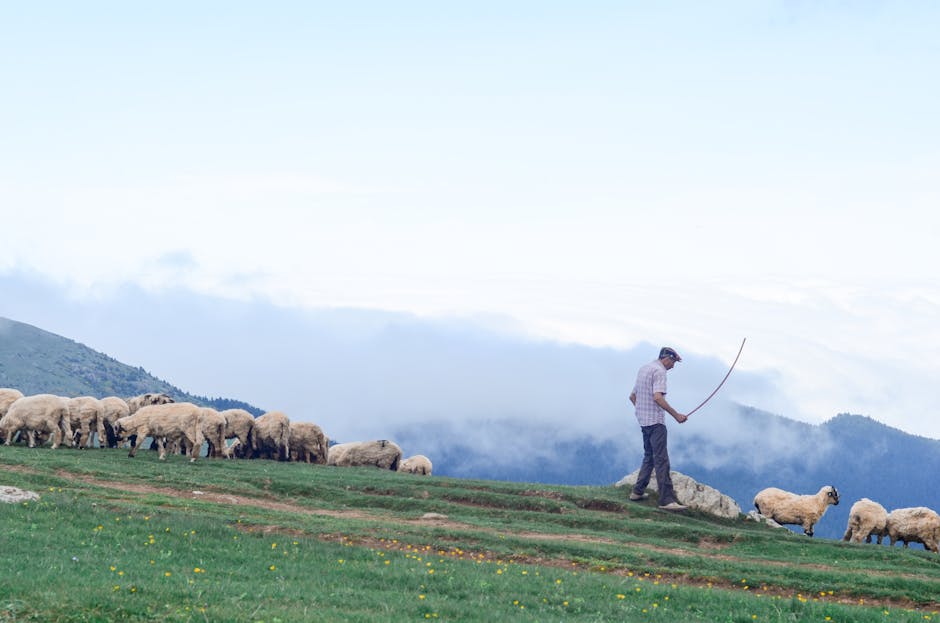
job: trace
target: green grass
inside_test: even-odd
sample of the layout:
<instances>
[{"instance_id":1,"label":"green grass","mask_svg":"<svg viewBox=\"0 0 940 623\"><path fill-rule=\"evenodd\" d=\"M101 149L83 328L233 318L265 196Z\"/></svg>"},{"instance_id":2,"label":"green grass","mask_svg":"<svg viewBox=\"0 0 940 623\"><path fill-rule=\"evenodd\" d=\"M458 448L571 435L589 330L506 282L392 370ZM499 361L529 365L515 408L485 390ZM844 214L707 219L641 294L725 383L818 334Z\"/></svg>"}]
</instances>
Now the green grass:
<instances>
[{"instance_id":1,"label":"green grass","mask_svg":"<svg viewBox=\"0 0 940 623\"><path fill-rule=\"evenodd\" d=\"M718 520L696 513L678 516L626 501L626 492L612 487L573 487L412 476L370 469L340 468L259 461L158 460L147 451L130 460L125 451L0 447L0 483L38 491L41 501L0 506L0 621L486 621L503 620L562 621L939 621L940 557L922 550L880 547L808 538L743 521ZM421 520L429 512L447 515L447 521Z\"/></svg>"}]
</instances>

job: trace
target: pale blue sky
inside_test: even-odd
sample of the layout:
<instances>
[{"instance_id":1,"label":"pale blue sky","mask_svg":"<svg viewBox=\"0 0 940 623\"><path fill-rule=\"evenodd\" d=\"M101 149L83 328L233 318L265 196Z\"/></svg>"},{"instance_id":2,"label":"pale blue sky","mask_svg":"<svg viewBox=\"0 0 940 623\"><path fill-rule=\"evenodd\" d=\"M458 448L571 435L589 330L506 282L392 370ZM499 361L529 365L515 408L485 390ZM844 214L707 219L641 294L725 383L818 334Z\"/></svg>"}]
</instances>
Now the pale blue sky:
<instances>
[{"instance_id":1,"label":"pale blue sky","mask_svg":"<svg viewBox=\"0 0 940 623\"><path fill-rule=\"evenodd\" d=\"M729 360L746 334L750 345L740 366L774 377L796 406L783 415L821 421L843 410L866 414L913 432L940 436L940 427L919 416L932 409L931 383L940 375L940 286L936 277L940 231L940 80L940 6L932 2L596 2L196 3L47 2L0 5L0 195L6 234L0 272L50 277L73 296L105 299L125 283L158 290L173 285L205 294L312 309L346 306L476 318L485 323L511 323L530 335L600 346L630 347L645 340Z\"/></svg>"}]
</instances>

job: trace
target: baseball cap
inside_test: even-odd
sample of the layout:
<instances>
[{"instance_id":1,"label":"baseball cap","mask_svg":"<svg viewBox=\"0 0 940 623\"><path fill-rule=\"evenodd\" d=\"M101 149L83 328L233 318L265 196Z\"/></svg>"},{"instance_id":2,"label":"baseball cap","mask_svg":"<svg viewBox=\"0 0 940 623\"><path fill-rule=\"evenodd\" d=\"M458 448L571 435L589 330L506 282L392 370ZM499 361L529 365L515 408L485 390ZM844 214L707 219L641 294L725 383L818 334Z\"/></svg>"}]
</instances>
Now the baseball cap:
<instances>
[{"instance_id":1,"label":"baseball cap","mask_svg":"<svg viewBox=\"0 0 940 623\"><path fill-rule=\"evenodd\" d=\"M664 347L660 349L659 358L667 357L671 357L674 361L679 362L683 361L679 355L673 348L669 347Z\"/></svg>"}]
</instances>

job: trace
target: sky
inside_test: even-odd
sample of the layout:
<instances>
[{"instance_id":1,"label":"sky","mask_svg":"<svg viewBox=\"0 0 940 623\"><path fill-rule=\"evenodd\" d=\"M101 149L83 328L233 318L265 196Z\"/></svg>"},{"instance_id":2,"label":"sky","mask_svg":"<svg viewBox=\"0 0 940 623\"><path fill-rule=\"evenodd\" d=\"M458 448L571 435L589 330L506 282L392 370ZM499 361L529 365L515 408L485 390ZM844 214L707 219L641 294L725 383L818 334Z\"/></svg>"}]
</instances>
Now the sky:
<instances>
[{"instance_id":1,"label":"sky","mask_svg":"<svg viewBox=\"0 0 940 623\"><path fill-rule=\"evenodd\" d=\"M747 337L737 371L756 382L726 389L726 397L801 421L820 422L844 412L863 414L915 434L940 438L933 384L940 375L940 209L940 82L933 78L940 63L940 6L932 2L486 2L163 2L53 2L0 5L0 206L4 229L0 275L16 285L31 280L84 308L114 305L130 289L156 298L180 294L311 315L327 310L362 310L460 322L534 340L632 352L641 345L670 344L688 360L712 362L697 389L718 381ZM106 326L55 320L55 308L23 318L28 306L0 300L0 314L46 328L82 331L67 336L93 346L114 344ZM145 358L167 340L143 325L134 362L192 392L215 395L211 381ZM680 412L699 402L688 394Z\"/></svg>"}]
</instances>

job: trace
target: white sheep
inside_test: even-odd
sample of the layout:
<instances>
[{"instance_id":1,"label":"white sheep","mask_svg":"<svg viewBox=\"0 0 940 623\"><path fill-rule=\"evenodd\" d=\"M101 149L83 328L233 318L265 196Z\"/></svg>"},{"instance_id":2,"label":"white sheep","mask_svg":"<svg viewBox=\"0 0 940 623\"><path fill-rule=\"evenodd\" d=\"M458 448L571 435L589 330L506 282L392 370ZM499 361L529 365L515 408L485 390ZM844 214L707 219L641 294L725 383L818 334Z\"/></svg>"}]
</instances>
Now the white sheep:
<instances>
[{"instance_id":1,"label":"white sheep","mask_svg":"<svg viewBox=\"0 0 940 623\"><path fill-rule=\"evenodd\" d=\"M67 399L70 417L70 424L73 432L74 446L78 448L90 448L92 444L92 433L98 430L99 413L101 408L99 400L91 396L81 396Z\"/></svg>"},{"instance_id":2,"label":"white sheep","mask_svg":"<svg viewBox=\"0 0 940 623\"><path fill-rule=\"evenodd\" d=\"M10 406L18 399L23 397L23 393L18 390L11 388L0 388L0 417L5 415Z\"/></svg>"},{"instance_id":3,"label":"white sheep","mask_svg":"<svg viewBox=\"0 0 940 623\"><path fill-rule=\"evenodd\" d=\"M934 511L925 507L895 509L887 515L886 530L892 547L897 541L902 541L906 549L911 542L922 543L927 550L938 553L938 544L940 544L940 516Z\"/></svg>"},{"instance_id":4,"label":"white sheep","mask_svg":"<svg viewBox=\"0 0 940 623\"><path fill-rule=\"evenodd\" d=\"M173 398L164 393L155 393L151 392L128 398L126 402L129 408L129 415L133 415L136 411L145 406L164 404L169 404L174 402Z\"/></svg>"},{"instance_id":5,"label":"white sheep","mask_svg":"<svg viewBox=\"0 0 940 623\"><path fill-rule=\"evenodd\" d=\"M234 408L221 411L220 414L224 417L226 424L224 436L226 440L235 438L235 440L229 449L230 456L241 457L245 457L247 452L249 455L252 445L252 434L255 418L251 413L243 409Z\"/></svg>"},{"instance_id":6,"label":"white sheep","mask_svg":"<svg viewBox=\"0 0 940 623\"><path fill-rule=\"evenodd\" d=\"M99 400L100 408L98 416L98 423L97 427L98 443L100 448L115 448L117 445L114 434L114 423L122 417L130 415L129 407L126 401L121 398L114 396L108 396Z\"/></svg>"},{"instance_id":7,"label":"white sheep","mask_svg":"<svg viewBox=\"0 0 940 623\"><path fill-rule=\"evenodd\" d=\"M272 411L259 416L254 422L252 433L252 449L254 458L266 458L286 461L290 459L290 420L284 413L277 411Z\"/></svg>"},{"instance_id":8,"label":"white sheep","mask_svg":"<svg viewBox=\"0 0 940 623\"><path fill-rule=\"evenodd\" d=\"M159 459L164 461L166 454L166 444L177 444L184 438L190 449L190 462L195 461L204 440L199 424L200 408L190 402L151 405L142 407L133 414L119 419L115 423L115 434L119 440L133 438L128 456L134 457L138 447L147 436L151 436L160 453Z\"/></svg>"},{"instance_id":9,"label":"white sheep","mask_svg":"<svg viewBox=\"0 0 940 623\"><path fill-rule=\"evenodd\" d=\"M837 490L832 486L824 486L814 495L800 495L792 493L773 487L758 492L754 499L754 505L760 514L773 520L782 525L802 525L805 535L813 537L813 527L825 513L829 505L838 505L839 499Z\"/></svg>"},{"instance_id":10,"label":"white sheep","mask_svg":"<svg viewBox=\"0 0 940 623\"><path fill-rule=\"evenodd\" d=\"M26 433L29 447L35 447L38 433L42 444L43 436L50 435L52 439L52 449L58 448L61 443L72 446L72 434L67 399L51 394L38 394L20 398L11 404L7 412L0 420L0 437L4 438L6 445L10 445L16 433L22 430Z\"/></svg>"},{"instance_id":11,"label":"white sheep","mask_svg":"<svg viewBox=\"0 0 940 623\"><path fill-rule=\"evenodd\" d=\"M319 425L306 422L290 422L290 436L289 440L290 450L290 457L292 461L321 464L326 464L329 453L329 441Z\"/></svg>"},{"instance_id":12,"label":"white sheep","mask_svg":"<svg viewBox=\"0 0 940 623\"><path fill-rule=\"evenodd\" d=\"M419 454L403 459L398 467L398 471L401 472L428 476L432 475L432 464L430 460L427 456Z\"/></svg>"},{"instance_id":13,"label":"white sheep","mask_svg":"<svg viewBox=\"0 0 940 623\"><path fill-rule=\"evenodd\" d=\"M882 543L883 536L887 534L886 530L887 512L883 506L867 498L862 498L853 504L850 510L847 528L842 540L860 543L864 537L865 543L871 543L871 537L876 535L878 544Z\"/></svg>"},{"instance_id":14,"label":"white sheep","mask_svg":"<svg viewBox=\"0 0 940 623\"><path fill-rule=\"evenodd\" d=\"M386 440L349 442L332 446L329 451L327 464L337 466L370 466L397 471L402 455L401 448L393 442Z\"/></svg>"}]
</instances>

